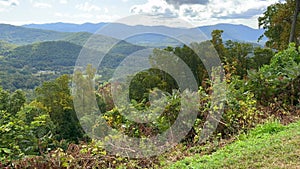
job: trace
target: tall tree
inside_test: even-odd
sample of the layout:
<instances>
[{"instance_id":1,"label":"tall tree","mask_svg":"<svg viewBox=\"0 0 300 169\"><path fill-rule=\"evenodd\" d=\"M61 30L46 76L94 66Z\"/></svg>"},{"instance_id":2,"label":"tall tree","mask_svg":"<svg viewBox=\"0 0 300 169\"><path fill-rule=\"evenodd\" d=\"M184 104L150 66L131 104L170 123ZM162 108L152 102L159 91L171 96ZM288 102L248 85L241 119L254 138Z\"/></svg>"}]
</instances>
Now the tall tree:
<instances>
[{"instance_id":1,"label":"tall tree","mask_svg":"<svg viewBox=\"0 0 300 169\"><path fill-rule=\"evenodd\" d=\"M222 62L225 62L225 58L226 52L222 37L222 35L224 31L222 30L213 30L211 34L212 40L211 38L211 42L214 46L219 55L220 59L221 57Z\"/></svg>"},{"instance_id":2,"label":"tall tree","mask_svg":"<svg viewBox=\"0 0 300 169\"><path fill-rule=\"evenodd\" d=\"M292 42L296 42L297 44L297 41L295 35L297 20L299 14L300 8L300 0L296 0L296 5L294 14L293 19L291 31L289 39L290 44Z\"/></svg>"},{"instance_id":3,"label":"tall tree","mask_svg":"<svg viewBox=\"0 0 300 169\"><path fill-rule=\"evenodd\" d=\"M77 141L83 137L83 132L78 120L74 109L73 102L69 87L70 78L66 75L64 75L53 81L45 82L44 81L43 85L37 88L36 91L38 95L37 100L43 104L47 109L51 118L57 129L57 139L66 139L72 141Z\"/></svg>"},{"instance_id":4,"label":"tall tree","mask_svg":"<svg viewBox=\"0 0 300 169\"><path fill-rule=\"evenodd\" d=\"M293 12L298 8L296 8L296 1L299 3L299 0L285 0L287 1L283 3L280 2L270 5L261 17L258 18L259 23L259 27L261 27L266 30L265 31L264 35L261 36L260 39L265 35L268 39L267 43L266 41L266 46L271 48L280 50L284 49L288 47L288 45L292 28L292 25L294 25L294 30L292 32L296 33L293 35L291 35L293 40L300 36L300 27L296 27L296 25L299 25L300 19L296 17L292 17L299 14ZM293 23L293 18L294 18L294 24Z\"/></svg>"}]
</instances>

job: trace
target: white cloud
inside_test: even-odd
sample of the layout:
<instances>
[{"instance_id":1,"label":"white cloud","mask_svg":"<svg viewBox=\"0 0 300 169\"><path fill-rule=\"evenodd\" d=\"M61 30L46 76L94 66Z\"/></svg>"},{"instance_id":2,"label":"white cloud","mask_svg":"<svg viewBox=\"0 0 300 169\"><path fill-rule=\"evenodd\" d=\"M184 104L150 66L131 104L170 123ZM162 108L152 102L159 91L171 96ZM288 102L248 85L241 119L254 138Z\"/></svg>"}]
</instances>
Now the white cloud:
<instances>
[{"instance_id":1,"label":"white cloud","mask_svg":"<svg viewBox=\"0 0 300 169\"><path fill-rule=\"evenodd\" d=\"M38 2L34 2L33 5L33 7L40 8L52 8L52 5L47 3Z\"/></svg>"},{"instance_id":2,"label":"white cloud","mask_svg":"<svg viewBox=\"0 0 300 169\"><path fill-rule=\"evenodd\" d=\"M19 5L19 0L0 0L0 6L4 7L17 6Z\"/></svg>"},{"instance_id":3,"label":"white cloud","mask_svg":"<svg viewBox=\"0 0 300 169\"><path fill-rule=\"evenodd\" d=\"M82 11L89 12L96 11L100 11L101 9L101 8L95 5L88 3L90 2L86 2L81 4L76 5L76 8Z\"/></svg>"},{"instance_id":4,"label":"white cloud","mask_svg":"<svg viewBox=\"0 0 300 169\"><path fill-rule=\"evenodd\" d=\"M62 4L67 4L68 2L68 0L59 0L59 3Z\"/></svg>"},{"instance_id":5,"label":"white cloud","mask_svg":"<svg viewBox=\"0 0 300 169\"><path fill-rule=\"evenodd\" d=\"M141 5L137 5L133 6L130 10L131 13L136 14L154 15L160 15L168 17L174 17L178 15L175 12L175 7L169 4L164 1L160 0L147 0L149 1L145 4Z\"/></svg>"},{"instance_id":6,"label":"white cloud","mask_svg":"<svg viewBox=\"0 0 300 169\"><path fill-rule=\"evenodd\" d=\"M148 0L145 4L133 6L130 11L134 14L142 14L158 16L173 17L178 17L186 20L191 22L196 25L206 23L204 24L219 22L234 22L240 21L249 26L253 27L257 27L257 19L253 18L263 13L266 7L274 3L278 2L278 0L246 0L248 1L240 0L212 0L208 1L204 0L200 1L192 0L179 1L175 0Z\"/></svg>"},{"instance_id":7,"label":"white cloud","mask_svg":"<svg viewBox=\"0 0 300 169\"><path fill-rule=\"evenodd\" d=\"M0 0L0 12L6 11L12 7L18 6L20 4L19 1L20 0Z\"/></svg>"},{"instance_id":8,"label":"white cloud","mask_svg":"<svg viewBox=\"0 0 300 169\"><path fill-rule=\"evenodd\" d=\"M110 12L109 11L109 10L106 6L104 9L105 14L106 13Z\"/></svg>"}]
</instances>

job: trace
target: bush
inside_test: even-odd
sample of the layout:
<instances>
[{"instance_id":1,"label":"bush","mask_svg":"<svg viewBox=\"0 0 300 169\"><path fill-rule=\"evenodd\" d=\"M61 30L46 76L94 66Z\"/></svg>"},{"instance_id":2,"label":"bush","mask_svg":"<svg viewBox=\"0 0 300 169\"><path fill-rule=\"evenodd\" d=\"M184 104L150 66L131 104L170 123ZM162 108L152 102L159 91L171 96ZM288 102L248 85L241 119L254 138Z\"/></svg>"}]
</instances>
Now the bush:
<instances>
[{"instance_id":1,"label":"bush","mask_svg":"<svg viewBox=\"0 0 300 169\"><path fill-rule=\"evenodd\" d=\"M249 75L248 90L254 93L256 99L260 101L263 105L267 105L268 102L273 102L275 97L280 100L286 104L293 104L297 103L296 97L298 98L300 90L295 86L299 86L300 84L298 79L300 67L300 55L296 49L295 44L291 43L288 48L288 49L281 51L274 56L271 60L270 64L262 66L258 71L248 71Z\"/></svg>"}]
</instances>

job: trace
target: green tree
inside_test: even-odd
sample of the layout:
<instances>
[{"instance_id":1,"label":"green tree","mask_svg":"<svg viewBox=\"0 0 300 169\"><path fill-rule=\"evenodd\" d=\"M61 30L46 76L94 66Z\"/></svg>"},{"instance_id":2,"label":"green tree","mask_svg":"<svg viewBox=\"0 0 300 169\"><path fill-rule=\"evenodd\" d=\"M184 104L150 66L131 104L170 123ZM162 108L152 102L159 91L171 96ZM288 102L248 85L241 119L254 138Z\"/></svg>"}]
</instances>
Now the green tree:
<instances>
[{"instance_id":1,"label":"green tree","mask_svg":"<svg viewBox=\"0 0 300 169\"><path fill-rule=\"evenodd\" d=\"M250 55L253 51L253 45L248 43L244 43L236 42L229 40L225 42L226 50L226 63L224 63L230 67L234 67L234 74L237 75L242 78L246 76L247 74L247 70L249 69L250 65L250 58L249 53Z\"/></svg>"},{"instance_id":2,"label":"green tree","mask_svg":"<svg viewBox=\"0 0 300 169\"><path fill-rule=\"evenodd\" d=\"M20 90L17 90L11 94L9 98L9 107L8 112L12 113L14 115L18 112L20 111L24 104L26 100L24 92Z\"/></svg>"},{"instance_id":3,"label":"green tree","mask_svg":"<svg viewBox=\"0 0 300 169\"><path fill-rule=\"evenodd\" d=\"M64 75L52 81L44 82L41 86L36 89L37 97L37 101L41 102L46 108L53 122L56 126L56 132L58 140L64 139L72 141L78 141L83 138L83 132L78 120L74 109L72 97L70 93L69 83L70 79L68 75Z\"/></svg>"},{"instance_id":4,"label":"green tree","mask_svg":"<svg viewBox=\"0 0 300 169\"><path fill-rule=\"evenodd\" d=\"M224 31L222 30L213 30L211 34L212 40L211 38L211 42L214 46L219 55L220 58L222 62L226 62L225 58L226 52L226 50L223 42L222 35Z\"/></svg>"},{"instance_id":5,"label":"green tree","mask_svg":"<svg viewBox=\"0 0 300 169\"><path fill-rule=\"evenodd\" d=\"M268 39L267 43L266 41L266 46L275 49L282 50L287 48L289 43L289 39L291 34L293 19L293 14L295 18L295 15L296 3L297 0L288 0L284 3L279 2L269 6L262 16L258 18L259 23L259 27L261 27L265 30L264 35L261 36L261 38L265 35ZM298 16L297 19L293 25L294 25L293 29L295 29L294 34L292 39L294 40L299 38L300 34L300 26L296 27L296 25L299 25L300 20Z\"/></svg>"},{"instance_id":6,"label":"green tree","mask_svg":"<svg viewBox=\"0 0 300 169\"><path fill-rule=\"evenodd\" d=\"M251 61L250 68L253 69L258 70L261 66L269 64L272 57L273 57L274 53L271 49L267 48L256 47L255 49L254 47L254 55L251 59Z\"/></svg>"}]
</instances>

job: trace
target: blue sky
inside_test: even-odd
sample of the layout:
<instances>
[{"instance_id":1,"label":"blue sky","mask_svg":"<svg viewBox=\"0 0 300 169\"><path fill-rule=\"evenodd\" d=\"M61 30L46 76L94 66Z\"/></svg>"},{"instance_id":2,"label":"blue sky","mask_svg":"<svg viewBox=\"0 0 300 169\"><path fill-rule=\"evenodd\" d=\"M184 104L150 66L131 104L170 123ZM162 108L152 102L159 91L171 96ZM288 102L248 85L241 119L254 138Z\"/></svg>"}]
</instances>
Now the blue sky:
<instances>
[{"instance_id":1,"label":"blue sky","mask_svg":"<svg viewBox=\"0 0 300 169\"><path fill-rule=\"evenodd\" d=\"M114 22L124 17L139 14L157 17L157 18L164 17L171 21L178 18L185 20L196 26L211 25L218 23L224 23L243 24L257 29L257 19L265 10L268 5L278 2L280 0L0 0L0 22L3 23L18 25L34 23L52 23L56 22L79 23L83 23L90 22L94 23L105 22Z\"/></svg>"}]
</instances>

